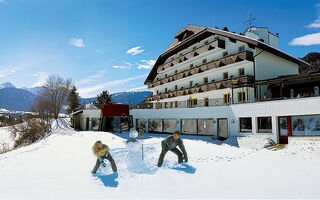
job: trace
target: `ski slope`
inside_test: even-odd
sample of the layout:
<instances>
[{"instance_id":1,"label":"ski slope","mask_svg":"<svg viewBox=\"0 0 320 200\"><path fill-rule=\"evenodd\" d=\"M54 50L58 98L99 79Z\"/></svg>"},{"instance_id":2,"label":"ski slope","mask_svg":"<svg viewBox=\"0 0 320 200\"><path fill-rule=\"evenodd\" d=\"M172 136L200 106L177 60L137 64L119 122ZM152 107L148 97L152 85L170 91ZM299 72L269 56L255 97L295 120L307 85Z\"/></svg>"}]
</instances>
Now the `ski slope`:
<instances>
[{"instance_id":1,"label":"ski slope","mask_svg":"<svg viewBox=\"0 0 320 200\"><path fill-rule=\"evenodd\" d=\"M308 142L304 141L291 144L282 150L274 151L259 148L239 147L236 138L232 138L224 143L212 140L208 137L182 136L190 161L186 164L178 165L176 156L172 152L167 152L162 169L156 167L158 157L161 151L160 143L166 135L146 135L144 142L144 163L137 168L127 167L126 158L129 152L125 144L128 133L116 134L89 131L85 132L77 132L67 128L57 128L51 136L35 144L0 155L0 199L42 199L116 199L120 198L129 199L162 199L193 198L197 199L234 198L320 198L320 146L319 142ZM96 176L90 173L95 164L96 159L92 152L91 148L96 140L100 140L111 148L110 152L116 162L118 169L118 174L113 174L110 165L106 159L106 168L100 167ZM241 138L242 144L251 138Z\"/></svg>"}]
</instances>

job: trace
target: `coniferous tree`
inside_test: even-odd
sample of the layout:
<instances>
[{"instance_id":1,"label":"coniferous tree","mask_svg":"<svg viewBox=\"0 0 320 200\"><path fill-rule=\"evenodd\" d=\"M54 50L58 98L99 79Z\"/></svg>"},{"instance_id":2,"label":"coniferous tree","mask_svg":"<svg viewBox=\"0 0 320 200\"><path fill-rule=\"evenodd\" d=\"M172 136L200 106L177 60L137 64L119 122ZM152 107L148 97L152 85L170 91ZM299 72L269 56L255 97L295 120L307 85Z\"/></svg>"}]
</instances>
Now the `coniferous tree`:
<instances>
[{"instance_id":1,"label":"coniferous tree","mask_svg":"<svg viewBox=\"0 0 320 200\"><path fill-rule=\"evenodd\" d=\"M67 101L68 107L67 109L68 113L71 113L76 111L80 109L81 107L79 93L78 95L77 88L74 86L73 86L68 96Z\"/></svg>"},{"instance_id":2,"label":"coniferous tree","mask_svg":"<svg viewBox=\"0 0 320 200\"><path fill-rule=\"evenodd\" d=\"M93 104L100 109L101 109L104 104L114 104L114 102L111 95L109 94L107 90L103 91L100 95L97 95L97 101L94 101Z\"/></svg>"}]
</instances>

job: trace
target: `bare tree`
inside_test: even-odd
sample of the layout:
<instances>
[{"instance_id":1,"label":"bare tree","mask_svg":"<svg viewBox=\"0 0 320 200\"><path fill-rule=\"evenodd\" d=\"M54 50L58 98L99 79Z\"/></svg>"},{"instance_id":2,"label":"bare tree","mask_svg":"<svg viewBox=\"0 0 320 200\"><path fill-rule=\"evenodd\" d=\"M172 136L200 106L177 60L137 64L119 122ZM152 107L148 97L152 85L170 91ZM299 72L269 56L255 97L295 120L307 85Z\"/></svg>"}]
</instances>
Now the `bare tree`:
<instances>
[{"instance_id":1,"label":"bare tree","mask_svg":"<svg viewBox=\"0 0 320 200\"><path fill-rule=\"evenodd\" d=\"M55 119L57 119L59 114L62 107L66 102L67 97L72 86L72 82L71 79L64 79L58 75L49 75L41 92L40 91L40 96L45 99L48 104L50 112L52 113Z\"/></svg>"}]
</instances>

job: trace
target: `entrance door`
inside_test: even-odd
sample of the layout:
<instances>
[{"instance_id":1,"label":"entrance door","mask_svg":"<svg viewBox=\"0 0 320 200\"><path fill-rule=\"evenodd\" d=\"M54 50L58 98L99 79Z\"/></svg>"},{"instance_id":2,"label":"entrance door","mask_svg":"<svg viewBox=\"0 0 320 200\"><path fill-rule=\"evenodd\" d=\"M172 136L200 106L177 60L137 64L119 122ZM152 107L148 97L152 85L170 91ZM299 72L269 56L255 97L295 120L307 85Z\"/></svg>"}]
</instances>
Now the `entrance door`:
<instances>
[{"instance_id":1,"label":"entrance door","mask_svg":"<svg viewBox=\"0 0 320 200\"><path fill-rule=\"evenodd\" d=\"M228 136L228 122L226 118L221 118L217 119L218 121L217 127L218 131L217 130L218 135L218 139L223 140L227 138Z\"/></svg>"},{"instance_id":2,"label":"entrance door","mask_svg":"<svg viewBox=\"0 0 320 200\"><path fill-rule=\"evenodd\" d=\"M86 131L90 130L89 129L89 118L86 118Z\"/></svg>"},{"instance_id":3,"label":"entrance door","mask_svg":"<svg viewBox=\"0 0 320 200\"><path fill-rule=\"evenodd\" d=\"M288 136L291 136L291 117L289 116L278 117L279 129L279 143L282 144L288 144Z\"/></svg>"}]
</instances>

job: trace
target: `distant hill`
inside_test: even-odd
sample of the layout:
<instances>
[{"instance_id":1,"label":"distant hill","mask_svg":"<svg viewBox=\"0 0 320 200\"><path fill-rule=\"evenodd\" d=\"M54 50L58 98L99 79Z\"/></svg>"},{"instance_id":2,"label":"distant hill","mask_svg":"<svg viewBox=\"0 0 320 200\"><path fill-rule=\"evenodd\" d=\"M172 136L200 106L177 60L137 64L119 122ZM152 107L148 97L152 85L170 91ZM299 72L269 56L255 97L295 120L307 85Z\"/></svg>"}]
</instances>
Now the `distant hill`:
<instances>
[{"instance_id":1,"label":"distant hill","mask_svg":"<svg viewBox=\"0 0 320 200\"><path fill-rule=\"evenodd\" d=\"M30 88L25 88L27 87L20 88L26 90L32 93L37 96L43 87L35 86L37 87Z\"/></svg>"},{"instance_id":2,"label":"distant hill","mask_svg":"<svg viewBox=\"0 0 320 200\"><path fill-rule=\"evenodd\" d=\"M127 92L122 92L111 94L113 99L114 100L116 104L129 104L131 100L134 107L136 105L152 94L152 92L150 91L125 91ZM86 103L92 103L90 102L96 101L96 97L91 97L93 98L82 98L81 103L82 104L83 104L85 100Z\"/></svg>"},{"instance_id":3,"label":"distant hill","mask_svg":"<svg viewBox=\"0 0 320 200\"><path fill-rule=\"evenodd\" d=\"M320 53L316 52L312 52L303 57L303 60L309 63L310 65L311 66L306 68L300 67L299 72L300 73L305 74L303 73L307 73L320 72Z\"/></svg>"},{"instance_id":4,"label":"distant hill","mask_svg":"<svg viewBox=\"0 0 320 200\"><path fill-rule=\"evenodd\" d=\"M6 82L1 84L0 85L0 89L7 88L15 88L15 86L10 82Z\"/></svg>"},{"instance_id":5,"label":"distant hill","mask_svg":"<svg viewBox=\"0 0 320 200\"><path fill-rule=\"evenodd\" d=\"M30 92L25 90L12 87L6 87L8 88L4 88L0 89L0 108L3 108L8 110L23 111L28 111L29 107L33 104L36 98L36 95L35 95Z\"/></svg>"}]
</instances>

